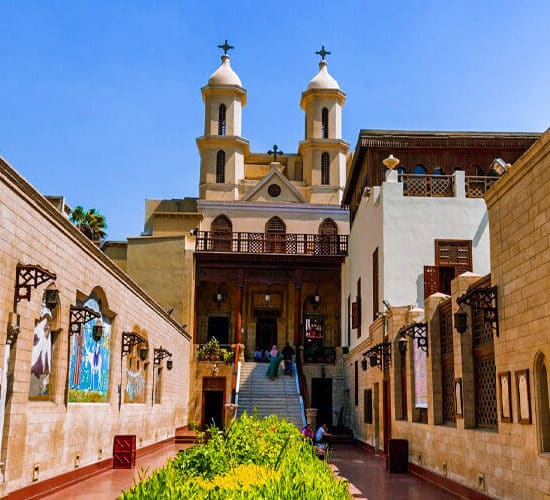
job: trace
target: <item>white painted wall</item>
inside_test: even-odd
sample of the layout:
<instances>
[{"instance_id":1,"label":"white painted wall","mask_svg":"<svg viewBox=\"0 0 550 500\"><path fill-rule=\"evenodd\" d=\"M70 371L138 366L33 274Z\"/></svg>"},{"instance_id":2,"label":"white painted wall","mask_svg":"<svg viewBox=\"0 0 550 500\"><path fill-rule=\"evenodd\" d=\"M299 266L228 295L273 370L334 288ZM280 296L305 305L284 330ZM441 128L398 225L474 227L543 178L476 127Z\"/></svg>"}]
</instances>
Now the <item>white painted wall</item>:
<instances>
[{"instance_id":1,"label":"white painted wall","mask_svg":"<svg viewBox=\"0 0 550 500\"><path fill-rule=\"evenodd\" d=\"M487 209L483 199L466 198L464 191L464 172L455 172L456 196L447 198L431 197L405 197L402 193L402 184L395 182L384 182L381 187L375 187L368 198L363 198L360 205L350 233L348 264L343 269L350 274L342 283L349 283L347 290L343 290L342 298L351 293L353 301L357 279L362 278L362 335L360 340L364 339L373 317L372 296L372 252L379 246L379 311L383 311L382 299L387 299L392 306L416 305L423 308L424 299L423 266L435 264L435 239L455 239L472 240L473 272L482 275L490 272L490 253ZM352 330L352 346L357 343L357 331ZM343 318L343 329L347 319Z\"/></svg>"}]
</instances>

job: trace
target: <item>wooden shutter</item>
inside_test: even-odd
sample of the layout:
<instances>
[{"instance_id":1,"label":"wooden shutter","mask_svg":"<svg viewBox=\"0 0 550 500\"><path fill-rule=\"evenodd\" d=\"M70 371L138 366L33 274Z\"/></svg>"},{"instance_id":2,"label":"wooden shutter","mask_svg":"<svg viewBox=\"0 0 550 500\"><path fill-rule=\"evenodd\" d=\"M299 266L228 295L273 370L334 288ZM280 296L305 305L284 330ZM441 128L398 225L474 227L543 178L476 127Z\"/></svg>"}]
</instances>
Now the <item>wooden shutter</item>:
<instances>
[{"instance_id":1,"label":"wooden shutter","mask_svg":"<svg viewBox=\"0 0 550 500\"><path fill-rule=\"evenodd\" d=\"M424 266L424 299L435 293L439 291L439 266Z\"/></svg>"}]
</instances>

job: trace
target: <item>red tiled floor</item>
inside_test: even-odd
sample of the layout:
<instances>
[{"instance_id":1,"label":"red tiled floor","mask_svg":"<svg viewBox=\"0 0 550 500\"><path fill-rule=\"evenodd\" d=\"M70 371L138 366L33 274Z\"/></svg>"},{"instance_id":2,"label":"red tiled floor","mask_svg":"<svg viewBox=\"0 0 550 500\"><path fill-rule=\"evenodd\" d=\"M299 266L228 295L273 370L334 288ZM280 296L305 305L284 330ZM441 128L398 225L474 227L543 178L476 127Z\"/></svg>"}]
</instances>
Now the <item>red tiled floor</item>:
<instances>
[{"instance_id":1,"label":"red tiled floor","mask_svg":"<svg viewBox=\"0 0 550 500\"><path fill-rule=\"evenodd\" d=\"M425 500L454 499L458 497L410 474L391 474L386 471L384 461L368 453L353 445L336 444L330 462L336 476L344 478L348 481L352 497L358 500L364 499L373 500L385 499L400 500ZM135 469L131 470L117 469L110 470L80 482L56 493L42 498L51 500L58 499L80 499L111 500L117 498L121 491L130 487L137 478L141 468L149 468L149 472L162 466L181 449L188 448L188 444L171 444L157 451L137 459Z\"/></svg>"},{"instance_id":2,"label":"red tiled floor","mask_svg":"<svg viewBox=\"0 0 550 500\"><path fill-rule=\"evenodd\" d=\"M123 490L128 489L134 482L142 468L148 468L149 473L161 467L166 463L168 459L173 457L177 454L178 450L185 449L191 445L186 444L169 444L161 449L136 459L136 467L133 469L112 469L94 476L62 490L54 494L42 497L49 500L68 499L80 499L111 500L117 498Z\"/></svg>"},{"instance_id":3,"label":"red tiled floor","mask_svg":"<svg viewBox=\"0 0 550 500\"><path fill-rule=\"evenodd\" d=\"M383 499L402 500L422 500L457 499L457 496L410 474L388 473L385 467L385 461L351 444L336 444L330 461L336 476L348 480L352 497L358 500L362 499L375 500Z\"/></svg>"}]
</instances>

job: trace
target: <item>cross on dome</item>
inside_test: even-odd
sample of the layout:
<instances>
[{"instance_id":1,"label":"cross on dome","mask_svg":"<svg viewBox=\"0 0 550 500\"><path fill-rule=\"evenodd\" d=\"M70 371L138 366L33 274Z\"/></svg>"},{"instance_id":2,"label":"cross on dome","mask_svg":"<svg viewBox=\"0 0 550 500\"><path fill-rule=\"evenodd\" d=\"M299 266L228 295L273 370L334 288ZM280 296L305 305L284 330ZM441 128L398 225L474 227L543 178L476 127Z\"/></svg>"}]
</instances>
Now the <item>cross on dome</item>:
<instances>
[{"instance_id":1,"label":"cross on dome","mask_svg":"<svg viewBox=\"0 0 550 500\"><path fill-rule=\"evenodd\" d=\"M279 150L277 145L275 144L273 147L273 149L268 151L267 154L272 155L273 155L274 159L274 162L278 161L277 160L277 156L279 155L283 155L284 153L283 151Z\"/></svg>"},{"instance_id":2,"label":"cross on dome","mask_svg":"<svg viewBox=\"0 0 550 500\"><path fill-rule=\"evenodd\" d=\"M224 51L224 55L227 55L228 51L235 48L233 46L229 44L227 38L224 43L225 44L219 45L218 44L218 48L220 48Z\"/></svg>"},{"instance_id":3,"label":"cross on dome","mask_svg":"<svg viewBox=\"0 0 550 500\"><path fill-rule=\"evenodd\" d=\"M330 51L326 51L324 46L323 44L321 50L314 52L319 55L320 55L323 61L325 60L325 56L328 55L332 54L331 53Z\"/></svg>"}]
</instances>

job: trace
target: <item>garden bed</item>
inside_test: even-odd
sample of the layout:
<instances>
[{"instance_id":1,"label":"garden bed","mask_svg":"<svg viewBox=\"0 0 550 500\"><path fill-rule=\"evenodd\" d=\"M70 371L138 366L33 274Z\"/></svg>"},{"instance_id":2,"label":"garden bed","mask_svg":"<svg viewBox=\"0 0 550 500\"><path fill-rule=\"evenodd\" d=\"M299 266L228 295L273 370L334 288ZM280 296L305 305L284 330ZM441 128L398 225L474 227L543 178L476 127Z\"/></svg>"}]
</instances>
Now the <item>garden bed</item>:
<instances>
[{"instance_id":1,"label":"garden bed","mask_svg":"<svg viewBox=\"0 0 550 500\"><path fill-rule=\"evenodd\" d=\"M292 424L273 416L262 419L244 414L231 425L223 434L212 428L208 442L185 450L164 467L154 472L146 479L137 483L121 495L120 500L141 499L276 499L301 499L308 498L337 500L350 499L347 483L334 477L327 464L318 459L311 445Z\"/></svg>"}]
</instances>

